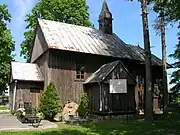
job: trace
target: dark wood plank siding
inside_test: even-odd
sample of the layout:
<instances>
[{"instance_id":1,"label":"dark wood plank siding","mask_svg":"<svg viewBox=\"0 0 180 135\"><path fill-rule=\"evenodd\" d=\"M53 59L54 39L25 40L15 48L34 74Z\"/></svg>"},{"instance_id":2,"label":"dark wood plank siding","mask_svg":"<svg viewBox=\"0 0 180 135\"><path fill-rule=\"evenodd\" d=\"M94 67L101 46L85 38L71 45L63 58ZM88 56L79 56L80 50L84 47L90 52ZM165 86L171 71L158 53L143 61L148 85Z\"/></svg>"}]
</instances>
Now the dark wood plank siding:
<instances>
[{"instance_id":1,"label":"dark wood plank siding","mask_svg":"<svg viewBox=\"0 0 180 135\"><path fill-rule=\"evenodd\" d=\"M102 84L102 105L103 103L102 108L103 106L102 111L103 113L107 112L108 113L131 113L135 112L135 102L134 89L134 85L128 85L128 90L126 94L116 93L118 94L111 94L109 91L109 84Z\"/></svg>"},{"instance_id":2,"label":"dark wood plank siding","mask_svg":"<svg viewBox=\"0 0 180 135\"><path fill-rule=\"evenodd\" d=\"M49 80L48 75L49 72L47 71L49 70L48 66L48 62L49 52L48 51L46 52L42 55L35 61L33 62L36 63L38 65L41 71L42 75L44 78L44 88L48 85L49 81L48 78Z\"/></svg>"},{"instance_id":3,"label":"dark wood plank siding","mask_svg":"<svg viewBox=\"0 0 180 135\"><path fill-rule=\"evenodd\" d=\"M20 102L21 100L24 104L24 102L28 102L28 103L30 102L33 106L38 107L39 107L40 102L39 98L40 100L40 92L42 92L43 88L43 83L41 82L17 82L16 96L15 101L15 109L18 109L20 106Z\"/></svg>"},{"instance_id":4,"label":"dark wood plank siding","mask_svg":"<svg viewBox=\"0 0 180 135\"><path fill-rule=\"evenodd\" d=\"M69 99L74 101L78 103L81 95L83 91L83 83L86 79L88 77L93 73L101 66L111 60L108 56L107 59L102 59L105 57L90 55L79 53L64 51L51 50L49 53L49 60L48 67L49 67L48 71L49 75L49 81L51 81L55 83L60 94L60 96L62 103L64 103ZM84 72L85 72L83 80L80 80L76 79L76 65L79 65L77 64L82 64L84 67Z\"/></svg>"},{"instance_id":5,"label":"dark wood plank siding","mask_svg":"<svg viewBox=\"0 0 180 135\"><path fill-rule=\"evenodd\" d=\"M120 64L110 73L104 81L99 84L100 83L95 83L87 84L84 86L85 90L88 94L90 103L90 110L95 113L98 114L104 115L113 114L135 113L136 108L135 99L135 83L134 79L132 79L130 75L125 71L124 67ZM110 93L110 88L109 83L110 79L127 79L127 93Z\"/></svg>"},{"instance_id":6,"label":"dark wood plank siding","mask_svg":"<svg viewBox=\"0 0 180 135\"><path fill-rule=\"evenodd\" d=\"M13 97L14 87L14 83L13 81L10 85L9 98L9 103L10 109L12 109L13 103Z\"/></svg>"},{"instance_id":7,"label":"dark wood plank siding","mask_svg":"<svg viewBox=\"0 0 180 135\"><path fill-rule=\"evenodd\" d=\"M36 35L33 48L32 51L31 62L33 62L43 54L43 52L45 52L46 51L48 47L47 48L47 44L44 37L42 32L39 26L38 27L36 33Z\"/></svg>"},{"instance_id":8,"label":"dark wood plank siding","mask_svg":"<svg viewBox=\"0 0 180 135\"><path fill-rule=\"evenodd\" d=\"M132 78L130 74L125 71L124 67L120 64L119 64L107 78L103 81L102 86L102 98L103 108L103 112L116 113L126 113L135 112L135 80L133 79ZM110 79L127 79L127 93L124 94L120 93L115 93L111 94L109 90L109 83Z\"/></svg>"},{"instance_id":9,"label":"dark wood plank siding","mask_svg":"<svg viewBox=\"0 0 180 135\"><path fill-rule=\"evenodd\" d=\"M54 53L50 53L49 58L49 70L48 68L49 76L49 81L51 81L55 83L57 88L59 91L61 102L64 104L68 99L72 100L76 100L73 97L78 93L75 90L75 69L74 69L72 60L69 58L71 57L65 56L64 57L60 54Z\"/></svg>"},{"instance_id":10,"label":"dark wood plank siding","mask_svg":"<svg viewBox=\"0 0 180 135\"><path fill-rule=\"evenodd\" d=\"M126 72L124 68L126 67L123 67L120 63L114 70L111 74L109 74L107 78L106 77L106 81L105 79L104 82L109 83L110 79L127 79L127 83L130 84L135 84L135 77L131 76L131 74L128 70L129 73Z\"/></svg>"},{"instance_id":11,"label":"dark wood plank siding","mask_svg":"<svg viewBox=\"0 0 180 135\"><path fill-rule=\"evenodd\" d=\"M95 83L93 84L89 84L85 86L85 91L88 95L89 101L89 108L92 113L98 113L100 109L100 88L99 84Z\"/></svg>"},{"instance_id":12,"label":"dark wood plank siding","mask_svg":"<svg viewBox=\"0 0 180 135\"><path fill-rule=\"evenodd\" d=\"M40 68L45 80L44 84L45 88L51 81L55 83L58 90L59 90L60 96L61 101L63 104L69 99L78 103L82 92L83 92L83 83L86 78L88 77L104 64L107 63L117 60L117 58L87 54L79 53L62 50L51 49L47 51L37 59L34 63L38 63L37 64ZM122 60L125 65L134 78L135 79L137 74L138 75L140 74L144 75L144 66L137 63L138 62L127 60ZM116 76L122 78L127 78L128 80L128 84L132 84L134 83L132 79L128 76L126 72L123 71L121 72L122 67L117 67L117 69L108 77L106 81L113 77L114 75L118 75ZM84 66L85 76L84 80L79 80L76 79L76 66L77 64L81 64Z\"/></svg>"}]
</instances>

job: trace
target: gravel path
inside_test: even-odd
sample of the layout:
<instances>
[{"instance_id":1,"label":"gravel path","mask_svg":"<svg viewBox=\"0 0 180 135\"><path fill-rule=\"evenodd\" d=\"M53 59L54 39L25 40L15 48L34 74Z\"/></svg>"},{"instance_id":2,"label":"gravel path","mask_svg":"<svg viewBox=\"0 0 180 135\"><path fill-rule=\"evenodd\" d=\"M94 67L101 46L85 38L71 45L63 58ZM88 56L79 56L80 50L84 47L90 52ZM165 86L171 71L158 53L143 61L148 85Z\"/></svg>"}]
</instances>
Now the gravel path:
<instances>
[{"instance_id":1,"label":"gravel path","mask_svg":"<svg viewBox=\"0 0 180 135\"><path fill-rule=\"evenodd\" d=\"M23 124L15 117L17 116L13 116L9 114L0 114L0 131L4 131L8 130L12 131L13 130L23 130L38 129L45 129L52 128L56 128L57 126L56 124L45 120L42 120L39 127L37 128L33 128L31 124Z\"/></svg>"}]
</instances>

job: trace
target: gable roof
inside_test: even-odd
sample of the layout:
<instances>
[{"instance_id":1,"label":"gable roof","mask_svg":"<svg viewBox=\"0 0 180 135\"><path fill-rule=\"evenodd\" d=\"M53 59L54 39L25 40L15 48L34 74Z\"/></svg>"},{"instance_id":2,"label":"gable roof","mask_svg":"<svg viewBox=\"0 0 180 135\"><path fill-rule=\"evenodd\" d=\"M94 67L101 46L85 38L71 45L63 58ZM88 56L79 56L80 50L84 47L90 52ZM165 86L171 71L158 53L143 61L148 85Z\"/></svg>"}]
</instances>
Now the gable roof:
<instances>
[{"instance_id":1,"label":"gable roof","mask_svg":"<svg viewBox=\"0 0 180 135\"><path fill-rule=\"evenodd\" d=\"M115 34L105 34L99 30L88 27L81 26L70 24L59 22L42 19L38 19L39 25L45 40L48 48L78 52L92 54L122 58L124 58L141 61L144 62L145 60L144 49L138 46L130 45L129 45L125 43ZM152 54L152 64L155 65L161 66L161 59ZM168 63L168 67L173 67L169 65ZM39 56L41 55L40 53Z\"/></svg>"},{"instance_id":2,"label":"gable roof","mask_svg":"<svg viewBox=\"0 0 180 135\"><path fill-rule=\"evenodd\" d=\"M11 62L11 67L12 79L11 81L15 80L30 81L44 81L44 80L41 73L39 68L36 64L30 63L15 62Z\"/></svg>"},{"instance_id":3,"label":"gable roof","mask_svg":"<svg viewBox=\"0 0 180 135\"><path fill-rule=\"evenodd\" d=\"M136 56L132 55L133 52L127 46L119 37L114 34L112 35L103 33L99 30L88 27L79 26L70 24L52 21L46 20L40 20L39 18L39 24L48 46L48 48L52 48L56 49L72 51L84 53L95 54L100 55L117 57L124 58L139 60L143 60L137 55Z\"/></svg>"},{"instance_id":4,"label":"gable roof","mask_svg":"<svg viewBox=\"0 0 180 135\"><path fill-rule=\"evenodd\" d=\"M101 82L106 79L107 76L120 64L121 64L126 73L131 77L134 82L136 82L132 76L129 72L125 67L121 61L119 59L118 61L110 62L112 63L105 64L102 66L95 72L90 76L88 77L84 83L85 84L99 82Z\"/></svg>"},{"instance_id":5,"label":"gable roof","mask_svg":"<svg viewBox=\"0 0 180 135\"><path fill-rule=\"evenodd\" d=\"M141 57L142 61L145 62L145 56L144 49L139 46L129 45L128 46L132 51L133 53L134 51L133 55L139 55L137 56ZM151 54L151 59L152 65L155 65L162 66L162 60L153 54ZM173 66L167 63L167 68L172 68Z\"/></svg>"}]
</instances>

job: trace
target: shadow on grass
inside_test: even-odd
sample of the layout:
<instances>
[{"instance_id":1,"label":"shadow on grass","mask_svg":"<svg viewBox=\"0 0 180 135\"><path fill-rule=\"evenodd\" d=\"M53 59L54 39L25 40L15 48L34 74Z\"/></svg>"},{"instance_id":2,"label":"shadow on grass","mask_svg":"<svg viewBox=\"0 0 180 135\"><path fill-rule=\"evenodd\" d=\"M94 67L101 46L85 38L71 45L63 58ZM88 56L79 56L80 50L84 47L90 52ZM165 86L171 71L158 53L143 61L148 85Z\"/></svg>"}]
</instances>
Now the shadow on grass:
<instances>
[{"instance_id":1,"label":"shadow on grass","mask_svg":"<svg viewBox=\"0 0 180 135\"><path fill-rule=\"evenodd\" d=\"M72 125L67 125L66 127L62 127L64 125L60 125L59 128L59 131L55 131L47 132L39 135L42 135L88 135L179 135L180 133L180 127L179 129L180 121L180 116L174 116L167 119L163 119L163 117L159 117L158 120L148 121L142 120L144 119L125 120L109 120L103 121L96 123L90 123L77 126L76 125L70 126ZM61 129L60 129L61 127L63 128Z\"/></svg>"},{"instance_id":2,"label":"shadow on grass","mask_svg":"<svg viewBox=\"0 0 180 135\"><path fill-rule=\"evenodd\" d=\"M179 129L180 121L180 116L173 116L168 119L164 119L160 117L156 120L150 121L149 122L142 119L132 119L127 121L125 120L107 120L96 123L91 123L80 125L66 125L62 123L58 123L59 127L59 128L56 129L46 130L22 132L0 133L0 135L180 135L180 127Z\"/></svg>"},{"instance_id":3,"label":"shadow on grass","mask_svg":"<svg viewBox=\"0 0 180 135\"><path fill-rule=\"evenodd\" d=\"M172 134L175 135L179 135L180 133L180 127L179 129L180 121L180 116L175 116L177 117L172 117L166 120L161 118L157 120L150 121L146 121L142 119L130 120L126 121L118 120L108 120L98 123L93 124L89 124L81 125L82 126L90 129L90 131L94 133L98 133L100 135L106 135L104 134L113 135L168 135Z\"/></svg>"},{"instance_id":4,"label":"shadow on grass","mask_svg":"<svg viewBox=\"0 0 180 135\"><path fill-rule=\"evenodd\" d=\"M75 130L62 129L64 130L56 131L51 131L43 132L37 135L86 135L88 134L84 133L81 131L74 129Z\"/></svg>"}]
</instances>

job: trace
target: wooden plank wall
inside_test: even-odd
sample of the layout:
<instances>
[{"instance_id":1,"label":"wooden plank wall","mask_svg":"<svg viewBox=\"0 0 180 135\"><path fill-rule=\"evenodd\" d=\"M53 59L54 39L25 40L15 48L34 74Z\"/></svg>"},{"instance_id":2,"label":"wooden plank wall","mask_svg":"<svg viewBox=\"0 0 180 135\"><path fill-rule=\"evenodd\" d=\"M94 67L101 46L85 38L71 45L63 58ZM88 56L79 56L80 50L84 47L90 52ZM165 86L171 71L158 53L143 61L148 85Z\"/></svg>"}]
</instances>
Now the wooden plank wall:
<instances>
[{"instance_id":1,"label":"wooden plank wall","mask_svg":"<svg viewBox=\"0 0 180 135\"><path fill-rule=\"evenodd\" d=\"M49 52L48 51L46 52L37 59L34 63L36 63L40 69L43 77L44 77L44 88L48 85L49 81L48 80L48 72L49 74L48 69L49 69L48 66L48 62Z\"/></svg>"},{"instance_id":2,"label":"wooden plank wall","mask_svg":"<svg viewBox=\"0 0 180 135\"><path fill-rule=\"evenodd\" d=\"M103 109L105 112L116 113L120 112L124 113L129 112L134 112L135 110L135 83L133 79L131 77L125 70L120 63L114 70L107 78L103 83L102 85ZM109 80L111 79L127 79L127 94L110 94L109 89Z\"/></svg>"},{"instance_id":3,"label":"wooden plank wall","mask_svg":"<svg viewBox=\"0 0 180 135\"><path fill-rule=\"evenodd\" d=\"M69 99L78 103L79 103L80 98L82 93L83 93L83 83L86 79L88 77L93 73L108 60L112 60L110 59L103 59L104 57L95 56L91 55L84 54L65 51L63 51L51 50L49 53L49 61L48 65L49 69L48 70L49 78L49 82L51 81L55 83L57 88L58 89L60 94L60 98L63 104ZM84 67L85 74L85 78L82 80L77 80L76 77L76 64L82 64Z\"/></svg>"},{"instance_id":4,"label":"wooden plank wall","mask_svg":"<svg viewBox=\"0 0 180 135\"><path fill-rule=\"evenodd\" d=\"M38 108L40 103L40 99L39 101L40 95L40 89L41 91L43 87L43 83L39 83L27 82L17 82L16 98L15 99L15 109L18 109L20 105L21 100L23 104L23 102L28 102L32 103L32 105Z\"/></svg>"},{"instance_id":5,"label":"wooden plank wall","mask_svg":"<svg viewBox=\"0 0 180 135\"><path fill-rule=\"evenodd\" d=\"M128 85L128 92L125 94L113 94L109 93L109 84L103 84L102 90L103 92L103 96L102 94L103 100L103 111L101 112L105 113L103 112L114 113L130 113L135 112L135 102L134 89L134 85Z\"/></svg>"},{"instance_id":6,"label":"wooden plank wall","mask_svg":"<svg viewBox=\"0 0 180 135\"><path fill-rule=\"evenodd\" d=\"M31 62L31 63L38 59L48 48L47 44L41 30L39 26L38 27L36 33L36 35L32 51Z\"/></svg>"},{"instance_id":7,"label":"wooden plank wall","mask_svg":"<svg viewBox=\"0 0 180 135\"><path fill-rule=\"evenodd\" d=\"M11 110L13 106L13 99L14 87L14 83L13 81L10 85L9 98L9 104Z\"/></svg>"},{"instance_id":8,"label":"wooden plank wall","mask_svg":"<svg viewBox=\"0 0 180 135\"><path fill-rule=\"evenodd\" d=\"M95 83L91 84L87 84L85 87L85 91L88 95L89 101L89 108L92 113L98 113L100 108L100 88L99 84Z\"/></svg>"}]
</instances>

